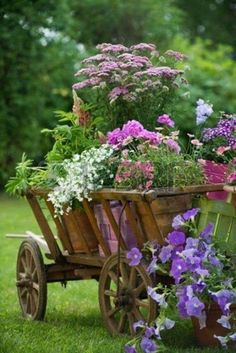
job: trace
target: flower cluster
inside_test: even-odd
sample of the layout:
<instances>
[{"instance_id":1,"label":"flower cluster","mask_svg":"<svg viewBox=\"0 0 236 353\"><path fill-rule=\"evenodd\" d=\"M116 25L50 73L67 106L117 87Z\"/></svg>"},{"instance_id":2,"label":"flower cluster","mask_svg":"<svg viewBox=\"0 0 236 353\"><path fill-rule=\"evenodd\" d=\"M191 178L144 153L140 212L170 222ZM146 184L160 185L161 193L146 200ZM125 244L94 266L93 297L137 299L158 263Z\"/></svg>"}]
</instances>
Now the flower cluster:
<instances>
[{"instance_id":1,"label":"flower cluster","mask_svg":"<svg viewBox=\"0 0 236 353\"><path fill-rule=\"evenodd\" d=\"M231 306L236 303L235 276L236 272L233 260L227 256L215 246L212 235L213 225L209 224L198 234L195 219L200 209L194 208L181 215L176 216L172 221L173 231L167 235L166 245L162 247L148 244L145 248L151 250L151 261L147 267L147 271L151 274L158 270L172 278L173 283L169 288L159 283L156 287L148 287L148 295L159 304L161 322L157 319L152 327L148 328L152 333L147 337L147 325L143 322L138 322L138 326L144 329L144 338L141 338L141 343L148 338L150 347L153 346L152 350L140 345L142 352L157 352L158 348L156 342L161 340L160 332L163 328L163 318L170 320L166 317L167 309L174 297L177 302L177 309L181 318L197 318L201 329L206 327L206 322L207 312L209 305L217 305L221 312L221 317L216 321L223 327L228 329L226 336L215 336L224 347L230 341L236 341L236 324L235 319L231 311ZM128 253L127 257L131 266L136 266L143 258L139 255L135 262L133 258L136 254L135 249L133 249ZM136 346L132 345L133 352L136 352ZM127 345L126 352L129 352L130 345ZM173 327L174 323L170 325Z\"/></svg>"},{"instance_id":2,"label":"flower cluster","mask_svg":"<svg viewBox=\"0 0 236 353\"><path fill-rule=\"evenodd\" d=\"M122 128L117 128L111 132L108 132L107 136L108 138L107 142L112 145L116 149L121 149L121 148L126 146L131 143L135 139L151 142L149 143L157 145L160 143L160 139L158 134L154 132L145 129L141 123L135 120L131 120L133 121L129 121L125 124L124 124Z\"/></svg>"},{"instance_id":3,"label":"flower cluster","mask_svg":"<svg viewBox=\"0 0 236 353\"><path fill-rule=\"evenodd\" d=\"M63 214L66 206L68 211L72 205L74 200L83 201L84 198L90 199L90 194L91 192L103 187L105 179L113 179L114 177L108 165L108 160L112 155L114 151L112 147L104 143L100 148L93 148L84 151L80 154L75 154L71 160L64 160L63 166L66 173L65 176L58 179L58 184L49 194L49 200L52 202L57 213Z\"/></svg>"},{"instance_id":4,"label":"flower cluster","mask_svg":"<svg viewBox=\"0 0 236 353\"><path fill-rule=\"evenodd\" d=\"M182 61L185 57L183 54L170 50L160 56L154 44L145 43L141 43L128 47L118 44L103 43L97 46L99 53L82 61L82 68L75 75L80 80L72 86L74 90L93 89L93 95L99 94L99 98L96 102L100 113L103 112L107 119L111 121L110 126L115 127L121 122L124 123L128 119L135 118L147 123L149 119L153 119L154 115L161 114L172 100L178 87L186 82L183 78L183 70L176 69L182 65L176 63ZM169 60L173 58L171 66L168 65ZM115 119L115 124L111 122Z\"/></svg>"},{"instance_id":5,"label":"flower cluster","mask_svg":"<svg viewBox=\"0 0 236 353\"><path fill-rule=\"evenodd\" d=\"M224 139L228 146L232 148L232 149L236 149L236 138L235 134L236 126L236 116L225 116L220 119L216 127L212 128L205 128L203 131L203 141L206 142L220 137Z\"/></svg>"},{"instance_id":6,"label":"flower cluster","mask_svg":"<svg viewBox=\"0 0 236 353\"><path fill-rule=\"evenodd\" d=\"M207 103L202 99L200 99L197 101L196 114L196 121L197 125L203 124L207 119L213 112L212 105L211 105Z\"/></svg>"},{"instance_id":7,"label":"flower cluster","mask_svg":"<svg viewBox=\"0 0 236 353\"><path fill-rule=\"evenodd\" d=\"M123 160L120 164L117 171L115 178L115 186L118 188L131 189L146 190L150 189L153 185L154 173L154 168L153 164L149 161L144 162L140 161Z\"/></svg>"}]
</instances>

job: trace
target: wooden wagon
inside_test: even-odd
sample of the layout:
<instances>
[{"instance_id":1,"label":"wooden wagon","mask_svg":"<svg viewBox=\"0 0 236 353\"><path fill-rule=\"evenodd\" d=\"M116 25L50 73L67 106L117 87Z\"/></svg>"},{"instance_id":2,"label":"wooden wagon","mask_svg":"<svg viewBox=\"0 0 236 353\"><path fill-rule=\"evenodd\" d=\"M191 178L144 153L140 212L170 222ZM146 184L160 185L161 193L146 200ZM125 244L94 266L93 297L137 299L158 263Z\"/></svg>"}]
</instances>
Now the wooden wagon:
<instances>
[{"instance_id":1,"label":"wooden wagon","mask_svg":"<svg viewBox=\"0 0 236 353\"><path fill-rule=\"evenodd\" d=\"M222 184L193 186L182 189L158 189L146 192L126 191L120 191L112 189L104 189L91 195L92 201L83 200L83 211L75 210L61 216L55 217L54 207L48 199L48 195L45 191L35 190L30 190L26 195L45 240L46 249L45 256L52 261L45 265L38 243L42 243L41 238L29 237L21 243L18 254L17 265L17 287L20 305L24 316L34 320L42 320L45 314L47 299L47 283L58 282L64 283L73 280L94 279L99 281L99 304L104 323L109 331L113 334L128 332L133 335L133 323L140 319L150 322L155 319L157 311L156 303L147 294L147 286L153 286L158 280L165 281L164 278L151 277L146 271L145 262L133 267L129 267L125 252L128 248L125 234L121 234L120 220L124 213L135 239L138 248L142 249L144 243L154 240L161 244L165 244L165 237L171 229L171 223L174 216L192 207L192 200L194 195L224 189ZM112 231L117 239L118 248L113 254L105 238L95 214L96 205L100 205L105 213ZM112 201L118 202L120 206L120 219L115 218L112 209ZM55 235L44 209L50 212L56 231ZM57 236L60 242L54 237Z\"/></svg>"}]
</instances>

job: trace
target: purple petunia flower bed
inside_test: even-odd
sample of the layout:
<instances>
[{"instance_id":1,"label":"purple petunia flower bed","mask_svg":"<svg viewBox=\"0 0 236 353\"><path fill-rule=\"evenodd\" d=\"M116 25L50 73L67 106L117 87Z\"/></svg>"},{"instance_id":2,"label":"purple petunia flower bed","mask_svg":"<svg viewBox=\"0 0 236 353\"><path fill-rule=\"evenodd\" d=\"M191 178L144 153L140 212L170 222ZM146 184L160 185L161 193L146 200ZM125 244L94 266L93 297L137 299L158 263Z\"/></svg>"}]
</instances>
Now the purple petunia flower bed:
<instances>
[{"instance_id":1,"label":"purple petunia flower bed","mask_svg":"<svg viewBox=\"0 0 236 353\"><path fill-rule=\"evenodd\" d=\"M212 334L214 339L218 340L219 344L225 347L229 342L236 341L236 314L231 306L236 303L236 276L235 263L215 242L213 235L213 224L208 224L200 233L197 228L196 219L199 212L199 208L194 208L181 215L177 215L173 220L173 231L168 234L165 245L161 246L152 242L146 244L142 252L135 248L127 253L130 266L136 266L141 263L145 266L150 275L156 272L160 272L171 279L172 284L168 286L161 282L147 289L148 294L159 306L158 316L151 325L141 320L133 324L137 335L132 341L125 346L125 353L148 352L160 352L164 346L161 335L161 331L172 329L176 323L169 317L176 307L180 319L186 319L193 318L197 319L200 329L206 328L208 310L212 305L217 307L222 314L216 322L228 331L222 336Z\"/></svg>"}]
</instances>

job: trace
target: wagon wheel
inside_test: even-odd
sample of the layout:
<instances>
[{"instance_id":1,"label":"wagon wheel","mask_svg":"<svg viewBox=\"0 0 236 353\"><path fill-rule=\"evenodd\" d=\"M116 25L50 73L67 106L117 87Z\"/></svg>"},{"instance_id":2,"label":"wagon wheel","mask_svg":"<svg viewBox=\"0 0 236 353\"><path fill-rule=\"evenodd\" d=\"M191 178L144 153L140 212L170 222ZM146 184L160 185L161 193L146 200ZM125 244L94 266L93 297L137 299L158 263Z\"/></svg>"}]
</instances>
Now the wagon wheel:
<instances>
[{"instance_id":1,"label":"wagon wheel","mask_svg":"<svg viewBox=\"0 0 236 353\"><path fill-rule=\"evenodd\" d=\"M143 266L142 264L135 267L129 267L127 258L122 254L120 257L119 294L117 294L118 278L117 274L118 264L118 255L111 255L104 265L100 275L99 286L99 300L101 313L105 324L110 333L117 334L127 333L133 335L135 334L133 327L134 322L141 320L149 323L155 319L156 315L156 304L147 294L147 287L152 285L152 281L150 277Z\"/></svg>"},{"instance_id":2,"label":"wagon wheel","mask_svg":"<svg viewBox=\"0 0 236 353\"><path fill-rule=\"evenodd\" d=\"M47 286L45 269L41 252L39 247L37 243L33 239L29 239L22 242L18 252L16 277L17 277L16 283L20 305L21 307L23 316L29 319L34 320L42 320L44 317L46 308L47 300Z\"/></svg>"}]
</instances>

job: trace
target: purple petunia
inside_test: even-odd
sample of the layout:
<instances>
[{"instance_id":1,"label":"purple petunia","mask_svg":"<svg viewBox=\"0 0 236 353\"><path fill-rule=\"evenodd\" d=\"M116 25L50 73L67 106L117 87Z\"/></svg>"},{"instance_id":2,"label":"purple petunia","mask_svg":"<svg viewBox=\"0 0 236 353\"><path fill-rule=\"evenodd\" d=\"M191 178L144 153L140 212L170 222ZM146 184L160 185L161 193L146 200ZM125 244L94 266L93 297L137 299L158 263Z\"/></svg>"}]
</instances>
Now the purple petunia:
<instances>
[{"instance_id":1,"label":"purple petunia","mask_svg":"<svg viewBox=\"0 0 236 353\"><path fill-rule=\"evenodd\" d=\"M174 259L172 262L170 273L173 277L175 279L175 283L179 284L180 278L183 272L185 272L187 270L187 266L185 261L182 259Z\"/></svg>"},{"instance_id":2,"label":"purple petunia","mask_svg":"<svg viewBox=\"0 0 236 353\"><path fill-rule=\"evenodd\" d=\"M162 294L157 293L155 288L153 288L149 286L148 287L147 292L150 297L155 301L162 307L166 308L168 305L166 301L165 300L165 295L164 293Z\"/></svg>"},{"instance_id":3,"label":"purple petunia","mask_svg":"<svg viewBox=\"0 0 236 353\"><path fill-rule=\"evenodd\" d=\"M157 123L168 126L169 127L174 127L175 123L174 122L170 117L169 115L165 114L162 115L157 118Z\"/></svg>"},{"instance_id":4,"label":"purple petunia","mask_svg":"<svg viewBox=\"0 0 236 353\"><path fill-rule=\"evenodd\" d=\"M136 346L131 345L133 346L125 345L124 349L125 347L125 353L137 353L137 351L135 347Z\"/></svg>"},{"instance_id":5,"label":"purple petunia","mask_svg":"<svg viewBox=\"0 0 236 353\"><path fill-rule=\"evenodd\" d=\"M159 259L160 259L162 263L166 263L171 257L173 249L174 248L170 245L166 246L163 246L159 254Z\"/></svg>"},{"instance_id":6,"label":"purple petunia","mask_svg":"<svg viewBox=\"0 0 236 353\"><path fill-rule=\"evenodd\" d=\"M176 230L180 229L184 224L184 221L181 215L178 215L174 217L172 223L172 227Z\"/></svg>"},{"instance_id":7,"label":"purple petunia","mask_svg":"<svg viewBox=\"0 0 236 353\"><path fill-rule=\"evenodd\" d=\"M175 246L182 245L185 243L186 237L185 233L176 230L168 234L167 239L168 243Z\"/></svg>"},{"instance_id":8,"label":"purple petunia","mask_svg":"<svg viewBox=\"0 0 236 353\"><path fill-rule=\"evenodd\" d=\"M202 311L203 311L205 307L204 303L202 303L197 297L193 297L188 301L186 303L186 309L188 316L200 317L202 315Z\"/></svg>"},{"instance_id":9,"label":"purple petunia","mask_svg":"<svg viewBox=\"0 0 236 353\"><path fill-rule=\"evenodd\" d=\"M129 259L129 265L132 266L138 266L143 256L139 249L137 248L132 248L127 254L127 259Z\"/></svg>"},{"instance_id":10,"label":"purple petunia","mask_svg":"<svg viewBox=\"0 0 236 353\"><path fill-rule=\"evenodd\" d=\"M231 329L231 325L229 320L230 318L228 316L222 315L220 319L217 320L217 322L221 324L222 327L229 329Z\"/></svg>"},{"instance_id":11,"label":"purple petunia","mask_svg":"<svg viewBox=\"0 0 236 353\"><path fill-rule=\"evenodd\" d=\"M220 306L222 313L227 315L229 312L229 310L231 303L235 302L236 298L236 297L235 293L230 290L226 289L222 289L217 292L212 292L211 294L214 301Z\"/></svg>"},{"instance_id":12,"label":"purple petunia","mask_svg":"<svg viewBox=\"0 0 236 353\"><path fill-rule=\"evenodd\" d=\"M157 346L154 341L149 338L148 338L144 336L141 341L140 346L142 349L144 353L152 353L156 352L157 348Z\"/></svg>"},{"instance_id":13,"label":"purple petunia","mask_svg":"<svg viewBox=\"0 0 236 353\"><path fill-rule=\"evenodd\" d=\"M193 219L198 213L201 210L198 208L193 208L193 209L186 211L182 216L185 221L190 220L188 219Z\"/></svg>"}]
</instances>

